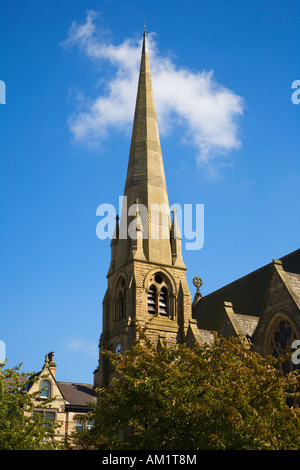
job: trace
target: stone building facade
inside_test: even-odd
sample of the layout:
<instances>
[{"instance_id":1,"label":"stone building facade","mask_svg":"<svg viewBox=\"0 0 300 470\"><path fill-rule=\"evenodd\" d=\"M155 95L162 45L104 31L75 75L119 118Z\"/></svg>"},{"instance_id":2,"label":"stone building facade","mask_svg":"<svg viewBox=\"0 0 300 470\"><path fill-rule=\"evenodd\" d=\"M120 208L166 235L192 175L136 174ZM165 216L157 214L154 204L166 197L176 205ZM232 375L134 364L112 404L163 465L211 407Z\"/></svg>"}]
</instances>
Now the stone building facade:
<instances>
[{"instance_id":1,"label":"stone building facade","mask_svg":"<svg viewBox=\"0 0 300 470\"><path fill-rule=\"evenodd\" d=\"M27 392L36 394L35 405L32 414L42 413L49 422L58 424L59 426L54 437L59 441L71 443L70 439L73 431L83 429L83 427L88 428L94 424L85 419L83 423L80 417L86 417L87 413L91 410L91 406L96 403L96 395L92 385L88 384L68 382L57 381L55 377L56 367L54 360L54 353L52 352L45 356L45 361L41 370L32 377L32 384ZM51 399L51 403L46 408L42 407L43 402L47 399Z\"/></svg>"}]
</instances>

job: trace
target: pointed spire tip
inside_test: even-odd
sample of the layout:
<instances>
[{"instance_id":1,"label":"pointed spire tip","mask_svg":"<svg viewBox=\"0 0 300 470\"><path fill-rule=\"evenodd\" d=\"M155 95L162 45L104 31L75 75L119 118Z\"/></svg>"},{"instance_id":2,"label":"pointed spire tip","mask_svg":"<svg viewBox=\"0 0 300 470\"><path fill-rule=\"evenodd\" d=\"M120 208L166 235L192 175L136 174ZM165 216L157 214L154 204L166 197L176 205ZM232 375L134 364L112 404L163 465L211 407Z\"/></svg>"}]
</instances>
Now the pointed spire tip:
<instances>
[{"instance_id":1,"label":"pointed spire tip","mask_svg":"<svg viewBox=\"0 0 300 470\"><path fill-rule=\"evenodd\" d=\"M144 22L144 27L143 42L143 52L148 52L147 44L147 40L146 25L146 19Z\"/></svg>"}]
</instances>

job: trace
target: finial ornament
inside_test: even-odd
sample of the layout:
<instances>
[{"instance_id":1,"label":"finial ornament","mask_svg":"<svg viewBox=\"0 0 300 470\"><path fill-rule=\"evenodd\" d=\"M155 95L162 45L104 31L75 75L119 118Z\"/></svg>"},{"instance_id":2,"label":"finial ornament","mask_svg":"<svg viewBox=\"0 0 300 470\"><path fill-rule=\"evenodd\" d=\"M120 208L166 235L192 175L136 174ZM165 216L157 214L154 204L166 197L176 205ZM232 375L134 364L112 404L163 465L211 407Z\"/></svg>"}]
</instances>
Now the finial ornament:
<instances>
[{"instance_id":1,"label":"finial ornament","mask_svg":"<svg viewBox=\"0 0 300 470\"><path fill-rule=\"evenodd\" d=\"M144 35L148 34L146 32L146 18L144 21Z\"/></svg>"},{"instance_id":2,"label":"finial ornament","mask_svg":"<svg viewBox=\"0 0 300 470\"><path fill-rule=\"evenodd\" d=\"M199 277L194 277L193 282L194 286L197 287L197 294L200 294L200 290L199 290L200 288L203 284L203 282L201 278Z\"/></svg>"}]
</instances>

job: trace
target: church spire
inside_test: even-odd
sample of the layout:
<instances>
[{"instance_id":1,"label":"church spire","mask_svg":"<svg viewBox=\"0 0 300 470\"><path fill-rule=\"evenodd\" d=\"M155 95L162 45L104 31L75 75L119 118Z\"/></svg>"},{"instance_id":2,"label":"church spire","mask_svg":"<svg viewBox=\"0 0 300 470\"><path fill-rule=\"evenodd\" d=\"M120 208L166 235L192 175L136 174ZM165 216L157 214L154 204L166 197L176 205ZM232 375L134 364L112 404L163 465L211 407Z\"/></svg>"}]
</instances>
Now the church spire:
<instances>
[{"instance_id":1,"label":"church spire","mask_svg":"<svg viewBox=\"0 0 300 470\"><path fill-rule=\"evenodd\" d=\"M108 358L101 353L106 350L118 351L130 349L139 335L134 319L142 327L146 327L150 339L159 346L163 336L167 344L174 345L185 341L191 317L191 298L186 279L186 269L181 256L181 236L175 213L171 224L170 211L153 94L147 44L147 33L144 31L137 95L123 204L119 226L117 216L114 238L111 244L111 265L107 276L108 284L103 301L103 326L99 344L99 367L95 372L95 387L108 386L113 375Z\"/></svg>"},{"instance_id":2,"label":"church spire","mask_svg":"<svg viewBox=\"0 0 300 470\"><path fill-rule=\"evenodd\" d=\"M143 41L143 45L142 52L147 52L148 54L147 44L147 40L146 23L146 19L144 22L144 28Z\"/></svg>"},{"instance_id":3,"label":"church spire","mask_svg":"<svg viewBox=\"0 0 300 470\"><path fill-rule=\"evenodd\" d=\"M128 233L128 227L132 219L128 215L128 209L135 204L137 198L140 202L139 207L147 208L147 214L141 210L141 218L143 226L143 249L146 259L151 262L172 265L172 259L170 239L170 230L171 226L170 219L169 204L164 169L154 99L148 51L146 27L144 29L142 51L132 135L126 181L124 193L125 198L120 223L120 233L124 234ZM130 240L120 237L116 257L116 268L126 264L132 257Z\"/></svg>"}]
</instances>

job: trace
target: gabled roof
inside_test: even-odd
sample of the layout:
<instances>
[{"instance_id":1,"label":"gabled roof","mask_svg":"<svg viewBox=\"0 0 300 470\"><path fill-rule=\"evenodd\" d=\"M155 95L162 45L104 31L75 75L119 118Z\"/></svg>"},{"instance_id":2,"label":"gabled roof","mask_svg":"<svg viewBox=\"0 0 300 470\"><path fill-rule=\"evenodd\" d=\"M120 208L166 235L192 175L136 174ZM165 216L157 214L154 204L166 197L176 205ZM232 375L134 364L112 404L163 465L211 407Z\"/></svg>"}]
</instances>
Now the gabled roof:
<instances>
[{"instance_id":1,"label":"gabled roof","mask_svg":"<svg viewBox=\"0 0 300 470\"><path fill-rule=\"evenodd\" d=\"M210 332L206 330L202 330L197 327L197 323L195 319L190 319L189 324L188 331L187 329L186 343L188 347L192 347L196 344L212 344L214 340L214 335Z\"/></svg>"},{"instance_id":2,"label":"gabled roof","mask_svg":"<svg viewBox=\"0 0 300 470\"><path fill-rule=\"evenodd\" d=\"M240 331L245 335L252 337L254 334L256 327L258 323L259 317L246 315L235 314L235 317L238 323Z\"/></svg>"},{"instance_id":3,"label":"gabled roof","mask_svg":"<svg viewBox=\"0 0 300 470\"><path fill-rule=\"evenodd\" d=\"M235 313L239 315L244 315L256 317L260 316L269 281L273 266L273 262L231 283L200 299L193 308L193 318L197 320L198 328L218 332L224 311L224 302L231 302ZM300 249L299 249L281 258L283 268L287 273L300 274Z\"/></svg>"},{"instance_id":4,"label":"gabled roof","mask_svg":"<svg viewBox=\"0 0 300 470\"><path fill-rule=\"evenodd\" d=\"M66 405L70 405L74 406L83 407L89 406L90 403L96 404L96 395L91 384L76 383L66 382L56 382L62 394L66 401Z\"/></svg>"},{"instance_id":5,"label":"gabled roof","mask_svg":"<svg viewBox=\"0 0 300 470\"><path fill-rule=\"evenodd\" d=\"M288 290L293 298L299 309L300 309L300 274L292 273L283 271L279 271L279 273L285 284Z\"/></svg>"}]
</instances>

